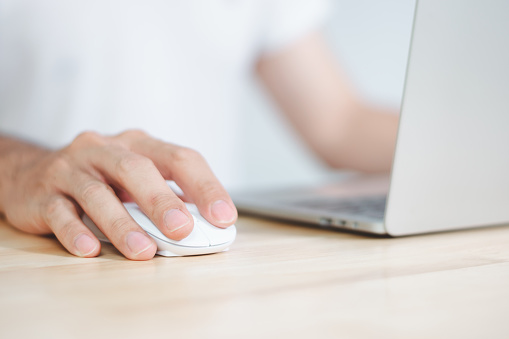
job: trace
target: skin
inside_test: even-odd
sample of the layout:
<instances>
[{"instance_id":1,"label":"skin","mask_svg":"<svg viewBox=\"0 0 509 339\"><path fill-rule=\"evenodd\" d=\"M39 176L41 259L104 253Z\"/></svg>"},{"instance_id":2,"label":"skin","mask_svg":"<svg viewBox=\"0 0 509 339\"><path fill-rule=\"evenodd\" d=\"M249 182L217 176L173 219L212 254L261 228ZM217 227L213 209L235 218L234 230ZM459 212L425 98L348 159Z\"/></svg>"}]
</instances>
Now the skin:
<instances>
[{"instance_id":1,"label":"skin","mask_svg":"<svg viewBox=\"0 0 509 339\"><path fill-rule=\"evenodd\" d=\"M76 256L93 257L100 254L100 242L81 221L80 214L85 212L126 258L134 260L148 260L154 256L157 248L155 242L133 220L122 205L123 200L134 200L165 236L175 240L184 239L193 229L193 219L185 207L184 201L194 202L207 221L218 227L228 227L237 220L237 212L231 199L200 154L191 149L159 141L140 131L128 131L115 136L104 136L91 132L86 132L76 137L70 145L60 150L50 150L6 136L0 136L0 211L13 226L28 233L39 234L53 233L67 250ZM261 80L294 127L323 160L333 167L373 172L390 170L394 149L398 120L394 112L368 106L357 98L320 34L314 32L281 51L259 58L256 68ZM164 181L173 179L185 193L185 197L177 197Z\"/></svg>"},{"instance_id":2,"label":"skin","mask_svg":"<svg viewBox=\"0 0 509 339\"><path fill-rule=\"evenodd\" d=\"M328 47L323 37L318 33L312 33L283 50L260 59L257 65L257 71L263 83L290 122L314 151L329 165L333 168L351 169L366 172L387 172L391 169L399 118L396 110L389 110L368 105L356 95L347 77Z\"/></svg>"},{"instance_id":3,"label":"skin","mask_svg":"<svg viewBox=\"0 0 509 339\"><path fill-rule=\"evenodd\" d=\"M193 219L185 207L183 199L195 203L204 217L214 225L224 228L234 223L237 217L237 212L229 196L212 172L201 155L193 150L159 141L139 131L129 131L113 137L102 136L92 132L86 132L78 136L69 146L57 151L46 150L33 145L7 138L0 138L0 207L11 224L23 231L36 234L54 233L63 246L72 254L84 257L94 257L100 253L100 242L82 222L79 214L84 211L127 259L146 260L154 257L157 247L155 243L130 216L120 201L133 199L167 237L176 240L184 239L193 229ZM165 179L174 180L186 193L186 197L179 197L167 186Z\"/></svg>"}]
</instances>

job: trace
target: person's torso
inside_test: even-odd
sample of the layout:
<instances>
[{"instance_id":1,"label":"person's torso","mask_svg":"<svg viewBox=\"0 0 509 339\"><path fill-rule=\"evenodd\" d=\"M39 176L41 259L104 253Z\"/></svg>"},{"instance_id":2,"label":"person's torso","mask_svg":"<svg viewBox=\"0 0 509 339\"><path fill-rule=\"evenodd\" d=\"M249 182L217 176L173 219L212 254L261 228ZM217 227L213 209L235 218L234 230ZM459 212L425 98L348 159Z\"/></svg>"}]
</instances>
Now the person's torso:
<instances>
[{"instance_id":1,"label":"person's torso","mask_svg":"<svg viewBox=\"0 0 509 339\"><path fill-rule=\"evenodd\" d=\"M133 128L143 129L156 137L197 149L206 157L222 179L229 182L232 150L235 146L236 99L244 79L251 68L256 54L261 12L255 1L214 1L206 0L176 1L154 0L140 1L130 0L94 0L80 1L58 0L0 0L0 131L21 136L52 147L60 147L68 143L82 130L93 130L110 134Z\"/></svg>"}]
</instances>

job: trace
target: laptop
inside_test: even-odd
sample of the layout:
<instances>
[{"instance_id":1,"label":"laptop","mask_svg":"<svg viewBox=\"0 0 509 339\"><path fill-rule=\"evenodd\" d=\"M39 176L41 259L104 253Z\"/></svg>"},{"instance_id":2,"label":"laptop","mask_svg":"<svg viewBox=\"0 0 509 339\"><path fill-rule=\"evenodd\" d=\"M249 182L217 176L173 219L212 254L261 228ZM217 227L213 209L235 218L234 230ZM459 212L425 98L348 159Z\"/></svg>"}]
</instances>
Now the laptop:
<instances>
[{"instance_id":1,"label":"laptop","mask_svg":"<svg viewBox=\"0 0 509 339\"><path fill-rule=\"evenodd\" d=\"M509 224L509 0L419 0L416 6L396 148L390 175L378 176L351 175L340 183L321 187L275 191L244 192L233 196L239 211L259 215L309 223L325 227L354 230L362 232L399 236L477 227Z\"/></svg>"}]
</instances>

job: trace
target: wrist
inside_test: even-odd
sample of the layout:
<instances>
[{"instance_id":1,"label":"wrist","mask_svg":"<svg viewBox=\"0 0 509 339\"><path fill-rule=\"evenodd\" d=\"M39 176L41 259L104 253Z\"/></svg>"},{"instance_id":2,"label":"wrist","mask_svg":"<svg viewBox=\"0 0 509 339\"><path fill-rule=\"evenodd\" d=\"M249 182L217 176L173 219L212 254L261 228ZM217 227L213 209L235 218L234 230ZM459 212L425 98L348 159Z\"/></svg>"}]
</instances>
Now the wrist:
<instances>
[{"instance_id":1,"label":"wrist","mask_svg":"<svg viewBox=\"0 0 509 339\"><path fill-rule=\"evenodd\" d=\"M36 161L51 152L49 150L33 144L12 138L0 136L0 213L5 212L5 207L8 200L11 195L12 190L19 186L19 176L25 169L30 167Z\"/></svg>"}]
</instances>

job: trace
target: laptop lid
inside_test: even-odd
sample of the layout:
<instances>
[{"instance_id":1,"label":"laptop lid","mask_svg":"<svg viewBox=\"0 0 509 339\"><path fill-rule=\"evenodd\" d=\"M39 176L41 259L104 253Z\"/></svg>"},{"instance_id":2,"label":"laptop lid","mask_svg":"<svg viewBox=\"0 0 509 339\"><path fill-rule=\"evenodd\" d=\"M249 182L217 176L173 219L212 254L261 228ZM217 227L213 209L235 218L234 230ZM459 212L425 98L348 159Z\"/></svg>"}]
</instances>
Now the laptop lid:
<instances>
[{"instance_id":1,"label":"laptop lid","mask_svg":"<svg viewBox=\"0 0 509 339\"><path fill-rule=\"evenodd\" d=\"M509 0L420 0L417 4L400 124L385 219L385 226L388 233L395 236L478 226L509 223Z\"/></svg>"}]
</instances>

